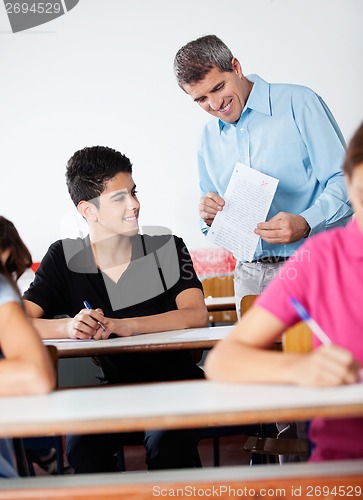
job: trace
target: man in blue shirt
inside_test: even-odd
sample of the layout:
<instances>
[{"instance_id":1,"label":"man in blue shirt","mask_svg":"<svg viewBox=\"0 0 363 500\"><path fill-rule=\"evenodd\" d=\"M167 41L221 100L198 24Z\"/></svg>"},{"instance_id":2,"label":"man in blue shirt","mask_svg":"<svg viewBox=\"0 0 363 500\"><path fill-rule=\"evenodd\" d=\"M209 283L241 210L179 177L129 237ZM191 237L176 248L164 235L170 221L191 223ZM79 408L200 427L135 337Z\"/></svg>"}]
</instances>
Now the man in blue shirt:
<instances>
[{"instance_id":1,"label":"man in blue shirt","mask_svg":"<svg viewBox=\"0 0 363 500\"><path fill-rule=\"evenodd\" d=\"M235 289L237 310L243 295L260 293L277 272L283 261L293 254L306 238L326 229L347 223L352 214L347 195L342 169L345 147L343 136L333 116L322 99L310 89L299 85L283 84L269 84L257 75L244 76L239 62L225 44L213 34L192 41L180 49L175 56L174 67L178 84L203 109L214 117L204 128L198 155L201 196L199 208L202 225L202 232L206 234L218 211L222 210L224 205L223 197L237 161L280 180L266 220L259 223L255 230L260 239L252 262L237 262L235 273Z\"/></svg>"}]
</instances>

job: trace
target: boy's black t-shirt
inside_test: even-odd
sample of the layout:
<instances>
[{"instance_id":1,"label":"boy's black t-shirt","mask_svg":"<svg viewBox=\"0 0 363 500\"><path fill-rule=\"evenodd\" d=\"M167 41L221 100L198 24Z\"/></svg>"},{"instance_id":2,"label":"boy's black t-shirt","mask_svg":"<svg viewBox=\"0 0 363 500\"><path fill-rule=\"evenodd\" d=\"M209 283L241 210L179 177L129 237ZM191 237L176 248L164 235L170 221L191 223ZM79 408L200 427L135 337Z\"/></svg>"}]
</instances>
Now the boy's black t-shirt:
<instances>
[{"instance_id":1,"label":"boy's black t-shirt","mask_svg":"<svg viewBox=\"0 0 363 500\"><path fill-rule=\"evenodd\" d=\"M52 318L59 315L67 315L74 317L83 307L83 301L87 300L93 308L101 308L106 317L121 318L138 317L159 314L177 309L176 298L181 291L191 288L203 288L194 270L190 255L182 239L171 235L154 236L138 235L132 238L132 253L131 262L116 284L96 267L88 238L59 240L50 246L37 271L33 282L22 297L33 302L45 310L44 318ZM108 383L126 383L203 378L203 372L195 365L190 350L146 352L98 356L97 360Z\"/></svg>"}]
</instances>

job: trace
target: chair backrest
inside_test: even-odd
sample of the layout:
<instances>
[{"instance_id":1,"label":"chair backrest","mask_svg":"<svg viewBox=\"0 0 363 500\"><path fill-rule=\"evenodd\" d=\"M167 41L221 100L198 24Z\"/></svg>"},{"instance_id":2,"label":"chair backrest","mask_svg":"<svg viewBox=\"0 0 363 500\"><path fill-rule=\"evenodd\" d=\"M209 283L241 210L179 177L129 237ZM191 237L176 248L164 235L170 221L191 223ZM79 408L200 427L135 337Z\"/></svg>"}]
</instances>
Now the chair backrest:
<instances>
[{"instance_id":1,"label":"chair backrest","mask_svg":"<svg viewBox=\"0 0 363 500\"><path fill-rule=\"evenodd\" d=\"M218 276L204 279L202 282L204 293L206 297L223 297L234 296L234 277L231 275L226 275L222 276Z\"/></svg>"},{"instance_id":2,"label":"chair backrest","mask_svg":"<svg viewBox=\"0 0 363 500\"><path fill-rule=\"evenodd\" d=\"M306 353L311 351L313 347L312 337L312 333L310 329L305 322L301 321L300 322L289 328L285 331L282 337L282 347L285 352L291 352ZM245 313L252 305L258 296L259 295L248 295L243 297L241 301L241 314Z\"/></svg>"},{"instance_id":3,"label":"chair backrest","mask_svg":"<svg viewBox=\"0 0 363 500\"><path fill-rule=\"evenodd\" d=\"M284 332L282 339L283 350L287 352L303 353L307 353L311 351L313 347L312 334L310 329L305 322L301 321L300 322L289 328Z\"/></svg>"},{"instance_id":4,"label":"chair backrest","mask_svg":"<svg viewBox=\"0 0 363 500\"><path fill-rule=\"evenodd\" d=\"M259 295L247 295L243 297L240 304L241 315L242 315L247 312L247 311L252 305Z\"/></svg>"},{"instance_id":5,"label":"chair backrest","mask_svg":"<svg viewBox=\"0 0 363 500\"><path fill-rule=\"evenodd\" d=\"M205 297L227 297L234 296L234 277L231 275L226 275L222 276L218 276L204 279L202 282L203 289ZM226 322L237 322L237 313L234 311L230 311L209 311L209 320L211 323Z\"/></svg>"}]
</instances>

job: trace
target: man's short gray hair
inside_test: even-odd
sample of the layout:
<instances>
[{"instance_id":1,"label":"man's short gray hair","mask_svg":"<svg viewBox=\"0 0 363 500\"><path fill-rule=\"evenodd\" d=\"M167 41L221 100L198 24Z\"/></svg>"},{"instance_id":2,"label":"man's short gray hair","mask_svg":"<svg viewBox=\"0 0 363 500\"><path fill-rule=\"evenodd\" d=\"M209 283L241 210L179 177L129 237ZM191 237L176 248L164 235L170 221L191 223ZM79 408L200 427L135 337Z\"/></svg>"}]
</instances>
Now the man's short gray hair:
<instances>
[{"instance_id":1,"label":"man's short gray hair","mask_svg":"<svg viewBox=\"0 0 363 500\"><path fill-rule=\"evenodd\" d=\"M203 80L209 71L216 67L222 72L233 72L232 61L233 55L230 49L215 35L206 35L190 42L181 48L177 53L174 60L174 70L178 84L182 89L184 84L192 84Z\"/></svg>"}]
</instances>

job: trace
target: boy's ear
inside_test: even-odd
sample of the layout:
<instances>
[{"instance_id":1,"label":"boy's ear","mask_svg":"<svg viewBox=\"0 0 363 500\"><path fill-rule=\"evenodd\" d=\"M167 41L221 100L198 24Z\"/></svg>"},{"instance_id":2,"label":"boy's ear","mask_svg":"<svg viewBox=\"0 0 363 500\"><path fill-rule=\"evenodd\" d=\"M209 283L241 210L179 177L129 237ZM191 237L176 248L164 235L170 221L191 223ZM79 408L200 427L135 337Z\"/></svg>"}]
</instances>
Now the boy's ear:
<instances>
[{"instance_id":1,"label":"boy's ear","mask_svg":"<svg viewBox=\"0 0 363 500\"><path fill-rule=\"evenodd\" d=\"M97 211L96 207L91 203L86 201L82 201L78 203L77 209L81 216L87 220L93 221L97 221Z\"/></svg>"}]
</instances>

